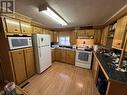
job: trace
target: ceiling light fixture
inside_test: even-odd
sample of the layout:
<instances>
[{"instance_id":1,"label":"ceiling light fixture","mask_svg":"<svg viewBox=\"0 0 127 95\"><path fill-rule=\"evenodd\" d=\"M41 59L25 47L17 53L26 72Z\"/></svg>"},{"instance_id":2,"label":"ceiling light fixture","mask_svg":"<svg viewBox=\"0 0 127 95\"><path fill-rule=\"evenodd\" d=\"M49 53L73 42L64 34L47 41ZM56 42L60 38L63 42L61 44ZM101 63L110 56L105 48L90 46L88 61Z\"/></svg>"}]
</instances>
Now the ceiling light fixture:
<instances>
[{"instance_id":1,"label":"ceiling light fixture","mask_svg":"<svg viewBox=\"0 0 127 95\"><path fill-rule=\"evenodd\" d=\"M55 12L51 9L52 8L47 7L46 10L42 10L42 13L46 14L48 16L63 26L66 26L68 23L61 17Z\"/></svg>"}]
</instances>

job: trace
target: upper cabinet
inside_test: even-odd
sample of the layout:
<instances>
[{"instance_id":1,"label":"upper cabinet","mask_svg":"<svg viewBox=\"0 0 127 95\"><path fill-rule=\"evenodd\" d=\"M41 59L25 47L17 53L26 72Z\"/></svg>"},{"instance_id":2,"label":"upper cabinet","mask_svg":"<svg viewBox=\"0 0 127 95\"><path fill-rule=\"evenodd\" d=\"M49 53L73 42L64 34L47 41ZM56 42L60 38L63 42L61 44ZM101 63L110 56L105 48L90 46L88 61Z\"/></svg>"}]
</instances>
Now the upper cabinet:
<instances>
[{"instance_id":1,"label":"upper cabinet","mask_svg":"<svg viewBox=\"0 0 127 95\"><path fill-rule=\"evenodd\" d=\"M77 34L77 38L80 37L82 37L86 35L85 30L77 30L76 32Z\"/></svg>"},{"instance_id":2,"label":"upper cabinet","mask_svg":"<svg viewBox=\"0 0 127 95\"><path fill-rule=\"evenodd\" d=\"M94 43L96 44L100 44L101 39L101 35L102 31L99 29L97 30L95 30L94 39Z\"/></svg>"},{"instance_id":3,"label":"upper cabinet","mask_svg":"<svg viewBox=\"0 0 127 95\"><path fill-rule=\"evenodd\" d=\"M53 42L58 42L58 40L59 32L53 32Z\"/></svg>"},{"instance_id":4,"label":"upper cabinet","mask_svg":"<svg viewBox=\"0 0 127 95\"><path fill-rule=\"evenodd\" d=\"M21 33L20 28L20 24L19 20L14 19L10 18L6 18L8 17L4 18L5 26L5 31L8 33L12 33L17 34Z\"/></svg>"},{"instance_id":5,"label":"upper cabinet","mask_svg":"<svg viewBox=\"0 0 127 95\"><path fill-rule=\"evenodd\" d=\"M86 30L86 36L91 37L89 36L94 36L95 32L95 30L93 29L88 29L90 30Z\"/></svg>"},{"instance_id":6,"label":"upper cabinet","mask_svg":"<svg viewBox=\"0 0 127 95\"><path fill-rule=\"evenodd\" d=\"M30 23L22 22L21 23L21 30L23 34L28 34L32 33L32 28Z\"/></svg>"},{"instance_id":7,"label":"upper cabinet","mask_svg":"<svg viewBox=\"0 0 127 95\"><path fill-rule=\"evenodd\" d=\"M107 26L103 29L101 39L101 44L105 46L106 46L108 33L109 29L109 26Z\"/></svg>"},{"instance_id":8,"label":"upper cabinet","mask_svg":"<svg viewBox=\"0 0 127 95\"><path fill-rule=\"evenodd\" d=\"M70 32L70 41L71 45L75 45L76 43L76 33L77 32L74 31Z\"/></svg>"},{"instance_id":9,"label":"upper cabinet","mask_svg":"<svg viewBox=\"0 0 127 95\"><path fill-rule=\"evenodd\" d=\"M42 33L42 28L34 26L32 28L32 33L35 33L33 34L38 33Z\"/></svg>"},{"instance_id":10,"label":"upper cabinet","mask_svg":"<svg viewBox=\"0 0 127 95\"><path fill-rule=\"evenodd\" d=\"M125 16L121 18L117 21L117 24L114 36L112 46L113 48L122 49L123 47L123 43L125 36L125 32L127 21L127 16Z\"/></svg>"}]
</instances>

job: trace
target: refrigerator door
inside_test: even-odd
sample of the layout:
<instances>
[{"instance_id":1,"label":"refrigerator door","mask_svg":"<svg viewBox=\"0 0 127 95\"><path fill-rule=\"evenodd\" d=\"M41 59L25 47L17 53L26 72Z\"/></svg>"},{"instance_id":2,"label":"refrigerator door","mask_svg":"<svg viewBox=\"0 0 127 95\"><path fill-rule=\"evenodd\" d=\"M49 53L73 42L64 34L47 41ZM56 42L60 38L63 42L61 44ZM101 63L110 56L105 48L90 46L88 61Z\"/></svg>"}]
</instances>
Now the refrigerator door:
<instances>
[{"instance_id":1,"label":"refrigerator door","mask_svg":"<svg viewBox=\"0 0 127 95\"><path fill-rule=\"evenodd\" d=\"M40 73L47 69L50 65L51 67L51 48L48 46L43 46L38 48L38 52L39 56L38 54L39 60L39 64L36 65L38 66L37 69L38 69L37 72L38 73Z\"/></svg>"},{"instance_id":2,"label":"refrigerator door","mask_svg":"<svg viewBox=\"0 0 127 95\"><path fill-rule=\"evenodd\" d=\"M50 36L46 34L37 34L37 45L40 46L46 46L50 45Z\"/></svg>"}]
</instances>

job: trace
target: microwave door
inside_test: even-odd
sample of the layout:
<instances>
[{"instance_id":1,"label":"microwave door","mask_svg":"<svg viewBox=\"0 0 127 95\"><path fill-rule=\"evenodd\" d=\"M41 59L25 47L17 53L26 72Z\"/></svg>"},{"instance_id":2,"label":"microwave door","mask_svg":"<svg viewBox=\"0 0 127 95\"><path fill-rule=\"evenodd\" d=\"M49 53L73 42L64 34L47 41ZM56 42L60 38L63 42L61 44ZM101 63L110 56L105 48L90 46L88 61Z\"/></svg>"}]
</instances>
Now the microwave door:
<instances>
[{"instance_id":1,"label":"microwave door","mask_svg":"<svg viewBox=\"0 0 127 95\"><path fill-rule=\"evenodd\" d=\"M10 37L8 38L10 49L15 49L28 47L32 46L32 43L29 41L31 41L30 38L26 37L28 38L22 37Z\"/></svg>"}]
</instances>

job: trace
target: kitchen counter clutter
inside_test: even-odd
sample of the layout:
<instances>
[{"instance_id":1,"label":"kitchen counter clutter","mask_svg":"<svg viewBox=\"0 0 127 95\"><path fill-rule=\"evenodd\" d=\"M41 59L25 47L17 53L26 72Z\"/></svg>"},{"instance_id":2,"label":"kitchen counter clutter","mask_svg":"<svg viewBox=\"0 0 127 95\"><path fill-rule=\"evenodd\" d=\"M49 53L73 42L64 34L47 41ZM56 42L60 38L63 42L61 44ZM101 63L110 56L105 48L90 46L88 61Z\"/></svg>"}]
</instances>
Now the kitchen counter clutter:
<instances>
[{"instance_id":1,"label":"kitchen counter clutter","mask_svg":"<svg viewBox=\"0 0 127 95\"><path fill-rule=\"evenodd\" d=\"M112 64L111 59L110 57L103 55L105 54L95 53L96 56L100 64L104 70L107 75L107 77L109 80L113 80L126 83L127 85L127 72L123 72L115 70L111 64Z\"/></svg>"},{"instance_id":2,"label":"kitchen counter clutter","mask_svg":"<svg viewBox=\"0 0 127 95\"><path fill-rule=\"evenodd\" d=\"M112 64L112 60L111 58L107 56L102 53L96 53L94 52L92 67L92 72L95 84L97 88L101 95L126 95L127 93L127 73L125 72L117 71ZM120 90L116 90L116 88L118 89Z\"/></svg>"}]
</instances>

